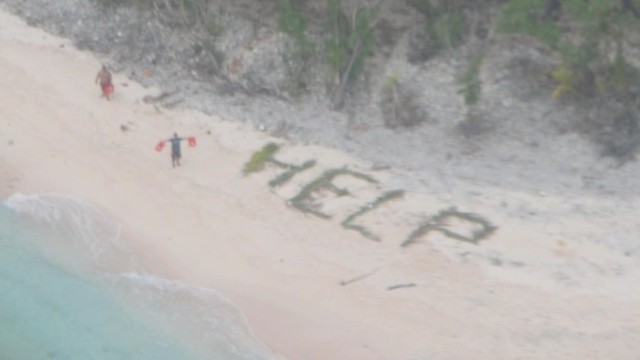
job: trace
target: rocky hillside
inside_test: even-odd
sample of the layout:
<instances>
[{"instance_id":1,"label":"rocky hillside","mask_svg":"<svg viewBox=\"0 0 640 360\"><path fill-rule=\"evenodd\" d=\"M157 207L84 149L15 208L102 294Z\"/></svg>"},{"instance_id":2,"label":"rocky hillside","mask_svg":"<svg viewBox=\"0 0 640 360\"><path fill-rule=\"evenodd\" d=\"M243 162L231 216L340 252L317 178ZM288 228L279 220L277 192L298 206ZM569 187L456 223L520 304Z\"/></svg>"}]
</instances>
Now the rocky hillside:
<instances>
[{"instance_id":1,"label":"rocky hillside","mask_svg":"<svg viewBox=\"0 0 640 360\"><path fill-rule=\"evenodd\" d=\"M640 143L637 110L639 90L636 67L640 65L640 36L634 24L636 1L604 0L600 1L500 0L465 1L393 0L261 1L245 0L0 0L1 5L39 27L71 39L79 47L99 54L112 69L146 85L159 86L165 94L157 99L146 99L166 107L185 106L251 123L263 130L292 141L336 147L364 157L381 166L394 166L421 172L435 190L452 185L443 178L469 179L483 183L544 192L582 191L623 195L640 189L633 177L639 173L635 155Z\"/></svg>"}]
</instances>

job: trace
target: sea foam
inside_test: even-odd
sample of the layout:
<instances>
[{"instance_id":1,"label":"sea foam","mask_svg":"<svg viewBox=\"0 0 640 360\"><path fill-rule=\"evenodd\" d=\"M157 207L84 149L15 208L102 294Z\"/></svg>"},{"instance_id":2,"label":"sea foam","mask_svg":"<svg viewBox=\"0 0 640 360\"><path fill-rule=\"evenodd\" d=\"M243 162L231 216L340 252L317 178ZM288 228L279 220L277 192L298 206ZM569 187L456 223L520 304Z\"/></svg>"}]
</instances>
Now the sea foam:
<instances>
[{"instance_id":1,"label":"sea foam","mask_svg":"<svg viewBox=\"0 0 640 360\"><path fill-rule=\"evenodd\" d=\"M142 319L151 327L170 334L205 359L237 359L258 360L275 358L269 349L252 334L246 318L238 308L213 289L194 286L159 276L140 265L135 254L131 252L122 236L122 226L107 214L84 200L57 194L30 195L16 194L4 201L4 205L22 218L30 228L37 228L40 236L35 236L40 240L37 245L43 256L51 262L102 288L136 317Z\"/></svg>"},{"instance_id":2,"label":"sea foam","mask_svg":"<svg viewBox=\"0 0 640 360\"><path fill-rule=\"evenodd\" d=\"M89 255L96 259L107 249L111 247L123 247L120 241L121 233L121 226L110 218L103 212L84 200L67 196L54 194L47 194L25 195L19 193L11 196L3 204L10 209L24 216L29 217L61 235L72 237L76 240L80 241Z\"/></svg>"}]
</instances>

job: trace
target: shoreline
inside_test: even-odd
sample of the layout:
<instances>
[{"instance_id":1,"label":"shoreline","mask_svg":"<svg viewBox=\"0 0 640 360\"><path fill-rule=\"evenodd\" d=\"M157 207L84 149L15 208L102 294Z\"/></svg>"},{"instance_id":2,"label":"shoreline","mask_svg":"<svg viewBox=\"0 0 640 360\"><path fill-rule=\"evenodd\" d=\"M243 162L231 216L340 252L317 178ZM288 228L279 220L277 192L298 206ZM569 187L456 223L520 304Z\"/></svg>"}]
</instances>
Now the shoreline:
<instances>
[{"instance_id":1,"label":"shoreline","mask_svg":"<svg viewBox=\"0 0 640 360\"><path fill-rule=\"evenodd\" d=\"M631 310L639 298L617 299L619 294L581 294L567 285L553 283L542 269L557 251L559 266L579 255L602 252L602 248L588 243L566 249L555 244L565 236L580 236L601 226L601 221L583 230L559 232L563 227L578 226L577 217L555 222L505 210L492 195L509 196L509 201L531 204L536 210L554 206L564 217L572 210L561 206L566 199L523 194L500 189L482 189L484 197L472 194L479 189L470 185L468 194L412 194L402 206L418 206L416 213L399 214L392 209L382 214L406 226L393 228L378 224L375 229L388 236L376 243L340 226L340 217L328 221L291 209L285 201L323 170L348 165L361 170L372 166L328 148L295 146L281 155L292 162L321 157L322 165L296 177L297 182L284 189L270 190L267 183L274 171L243 177L240 169L253 153L270 141L282 142L237 123L191 111L157 109L142 102L143 96L155 93L115 73L116 94L112 102L99 98L99 89L92 81L100 63L90 54L73 49L69 42L30 28L16 18L0 11L0 76L14 86L0 90L0 97L7 106L0 109L0 162L10 180L0 193L60 193L84 199L115 217L132 236L134 252L141 254L159 276L220 292L244 312L255 335L273 351L289 359L437 359L460 358L474 354L477 359L512 358L526 354L533 358L599 358L596 350L604 349L609 358L631 358L640 351L636 338L640 333ZM501 227L486 248L472 246L439 236L406 248L397 245L419 222L420 212L432 213L456 203L470 204L471 211L482 210ZM174 133L198 136L198 147L183 149L183 167L172 170L168 152L156 153L153 148L157 141ZM329 210L346 216L378 195L370 193L367 183L346 183L360 198L355 202L331 203ZM524 271L501 256L522 246ZM548 339L544 334L555 331L565 335L564 340ZM604 263L620 261L611 252ZM416 284L409 288L388 289L401 284ZM604 280L586 278L584 286ZM619 335L613 340L605 337L609 331ZM385 172L379 172L381 181L392 176ZM552 282L548 288L540 287L541 280ZM621 221L633 221L631 211ZM628 205L632 211L638 204L637 199ZM364 276L361 280L345 285L340 284ZM501 265L491 264L494 254Z\"/></svg>"},{"instance_id":2,"label":"shoreline","mask_svg":"<svg viewBox=\"0 0 640 360\"><path fill-rule=\"evenodd\" d=\"M251 239L257 235L265 237L265 229L254 232L248 237L245 233L246 223L237 224L232 228L213 228L203 231L194 216L224 215L227 210L238 212L256 202L269 203L292 221L299 221L300 217L263 188L257 188L249 181L231 194L219 198L217 189L237 184L241 167L251 153L248 149L259 149L267 138L263 133L249 136L235 124L226 123L211 131L222 131L227 138L219 141L234 143L240 138L242 155L235 149L223 148L216 142L199 141L198 148L193 151L185 149L183 168L172 171L167 153L155 154L152 149L157 139L172 133L172 128L178 127L204 138L204 134L190 117L211 118L198 113L173 111L160 114L152 107L140 104L135 98L141 99L148 91L116 75L114 81L120 88L112 102L107 102L97 96L98 90L87 79L91 79L98 61L87 59L85 54L66 47L61 51L58 38L28 28L29 35L44 43L44 48L31 49L27 44L17 44L12 50L26 50L32 53L54 52L57 73L45 72L36 85L27 81L28 95L38 98L40 93L82 92L82 99L63 98L67 108L85 110L82 123L66 116L55 116L43 123L42 111L34 107L16 112L21 129L13 123L7 136L12 138L13 145L4 144L5 161L17 170L14 189L23 193L59 193L84 199L101 208L121 222L140 242L133 245L139 253L144 253L158 274L194 285L214 288L227 296L247 314L258 337L278 353L284 350L270 337L282 338L273 329L274 310L280 313L284 319L291 318L291 313L300 313L299 309L292 311L276 304L289 296L271 296L271 303L262 294L258 300L255 290L248 291L236 288L256 288L262 277L264 283L274 283L259 290L266 293L273 292L272 287L286 289L286 279L261 276L262 269L255 269L254 260L261 260L251 243L225 245L223 240L207 245L205 238ZM292 343L302 348L293 358L306 354L315 341L311 335L302 341L280 340L279 343ZM141 135L141 129L153 130L153 134L132 140L133 134L121 132L118 125L132 121L135 135ZM46 84L63 84L68 74L80 70L85 74L61 89L52 89ZM115 120L133 107L135 115L143 115L147 123L123 115L127 121ZM49 99L40 104L54 114L59 99ZM196 167L201 167L209 160L213 160L214 169L199 175ZM203 205L203 198L223 200L225 207ZM294 319L295 324L288 326L286 337L298 337L290 330L304 324ZM215 164L218 152L230 157L223 164ZM182 239L197 239L189 246L181 246L174 241ZM211 278L207 273L221 273L230 268L232 274ZM204 181L196 176L205 176L213 183L203 192ZM208 264L189 272L184 264ZM237 199L244 191L251 194L250 201ZM294 248L289 251L292 256L309 256ZM330 326L325 326L321 332L326 336L333 337ZM213 264L210 257L202 254L207 251L217 255ZM15 74L26 75L21 69L8 69ZM130 203L131 198L147 199L141 202ZM262 214L272 211L262 204ZM209 150L214 154L211 158L202 155ZM40 126L47 127L44 131L32 131ZM246 222L255 222L253 213ZM99 118L99 112L108 113L106 117ZM334 232L332 224L322 224ZM271 231L269 237L278 236L277 232ZM264 330L254 324L262 322ZM171 126L174 121L185 125ZM220 220L217 225L223 225L227 220ZM154 172L160 176L145 176ZM224 171L225 177L215 176ZM247 311L246 306L258 309ZM43 86L43 91L38 91L38 85ZM162 126L156 121L161 116ZM164 127L164 133L155 128ZM314 228L323 222L317 220ZM39 154L49 154L47 159Z\"/></svg>"},{"instance_id":3,"label":"shoreline","mask_svg":"<svg viewBox=\"0 0 640 360\"><path fill-rule=\"evenodd\" d=\"M3 249L21 258L19 262L5 256L3 280L0 284L8 294L0 297L0 303L11 311L9 316L14 321L0 325L0 347L4 356L12 358L41 358L46 353L57 353L70 358L112 358L116 352L119 359L190 359L195 360L208 358L241 359L276 359L264 344L252 333L247 320L238 307L213 289L196 287L155 275L142 265L127 245L132 243L131 239L121 236L118 224L112 223L110 217L80 199L60 195L40 194L33 196L18 195L9 197L2 208L2 223L8 225L9 229L1 228ZM34 349L6 346L7 334L11 339L12 333L24 341L31 339L41 345ZM66 329L60 335L60 342L55 341L45 328L38 327L38 318L51 320L49 330ZM35 304L11 294L37 293ZM82 354L82 346L96 351ZM140 343L125 340L133 338L140 339ZM5 215L16 223L6 223ZM100 337L92 338L96 331L101 333ZM22 301L31 305L19 307ZM82 341L78 344L72 342L74 338ZM162 354L156 353L158 348L164 349ZM85 296L94 300L85 302Z\"/></svg>"}]
</instances>

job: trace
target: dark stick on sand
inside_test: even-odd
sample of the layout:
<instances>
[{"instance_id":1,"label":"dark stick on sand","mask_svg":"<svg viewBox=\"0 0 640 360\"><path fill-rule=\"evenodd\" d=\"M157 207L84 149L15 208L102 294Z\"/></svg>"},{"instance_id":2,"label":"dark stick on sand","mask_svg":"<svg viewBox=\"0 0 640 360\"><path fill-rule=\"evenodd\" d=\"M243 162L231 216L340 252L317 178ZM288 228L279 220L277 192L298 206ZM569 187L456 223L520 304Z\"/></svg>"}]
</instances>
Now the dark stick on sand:
<instances>
[{"instance_id":1,"label":"dark stick on sand","mask_svg":"<svg viewBox=\"0 0 640 360\"><path fill-rule=\"evenodd\" d=\"M345 286L350 284L364 279L372 275L380 269L376 269L372 271L348 280L344 280L340 282L341 287L342 286Z\"/></svg>"},{"instance_id":2,"label":"dark stick on sand","mask_svg":"<svg viewBox=\"0 0 640 360\"><path fill-rule=\"evenodd\" d=\"M414 283L409 283L407 284L401 284L390 286L386 289L389 291L402 288L406 288L418 286Z\"/></svg>"}]
</instances>

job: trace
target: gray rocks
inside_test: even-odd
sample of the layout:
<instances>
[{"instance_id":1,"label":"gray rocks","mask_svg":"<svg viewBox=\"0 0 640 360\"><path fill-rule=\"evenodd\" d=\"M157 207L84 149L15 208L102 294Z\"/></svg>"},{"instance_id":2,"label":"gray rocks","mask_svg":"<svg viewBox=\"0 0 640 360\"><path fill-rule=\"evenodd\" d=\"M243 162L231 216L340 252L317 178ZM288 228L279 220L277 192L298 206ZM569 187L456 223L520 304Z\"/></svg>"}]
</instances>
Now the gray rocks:
<instances>
[{"instance_id":1,"label":"gray rocks","mask_svg":"<svg viewBox=\"0 0 640 360\"><path fill-rule=\"evenodd\" d=\"M250 43L239 49L234 50L231 55L225 62L225 72L230 80L240 85L250 94L263 92L268 94L277 96L287 91L288 70L288 65L285 61L285 54L291 53L294 45L291 39L284 34L271 32L255 39Z\"/></svg>"}]
</instances>

